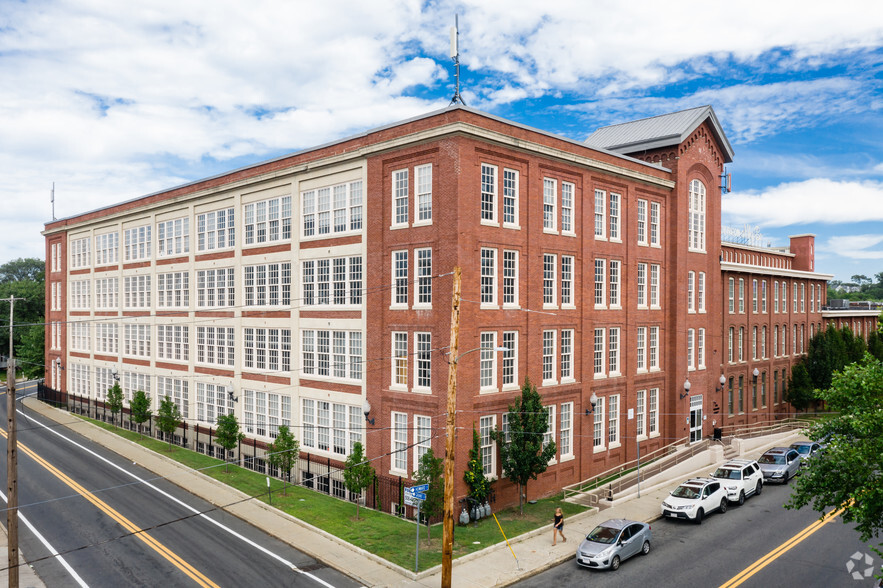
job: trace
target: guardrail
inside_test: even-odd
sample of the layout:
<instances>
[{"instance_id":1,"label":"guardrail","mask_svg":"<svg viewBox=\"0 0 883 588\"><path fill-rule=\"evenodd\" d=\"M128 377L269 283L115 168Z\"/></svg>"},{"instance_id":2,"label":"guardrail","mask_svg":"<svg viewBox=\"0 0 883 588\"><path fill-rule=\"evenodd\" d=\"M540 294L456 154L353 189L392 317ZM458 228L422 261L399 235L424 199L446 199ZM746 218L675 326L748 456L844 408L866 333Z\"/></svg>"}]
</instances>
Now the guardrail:
<instances>
[{"instance_id":1,"label":"guardrail","mask_svg":"<svg viewBox=\"0 0 883 588\"><path fill-rule=\"evenodd\" d=\"M591 478L563 488L565 499L579 496L593 506L598 504L603 496L611 501L614 496L644 480L658 474L695 456L708 448L713 441L725 446L731 445L734 438L747 439L807 428L811 423L806 420L789 418L781 420L764 421L747 425L732 425L722 428L722 438L718 440L705 439L701 441L687 444L683 438L640 457L640 470L636 459L607 470Z\"/></svg>"}]
</instances>

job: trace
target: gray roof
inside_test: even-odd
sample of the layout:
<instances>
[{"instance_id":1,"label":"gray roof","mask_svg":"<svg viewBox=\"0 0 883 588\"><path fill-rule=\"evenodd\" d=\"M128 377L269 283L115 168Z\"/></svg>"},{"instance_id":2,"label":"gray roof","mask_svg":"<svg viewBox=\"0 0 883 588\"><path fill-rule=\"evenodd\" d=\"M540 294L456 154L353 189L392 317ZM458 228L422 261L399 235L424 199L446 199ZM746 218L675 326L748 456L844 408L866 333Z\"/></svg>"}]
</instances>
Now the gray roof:
<instances>
[{"instance_id":1,"label":"gray roof","mask_svg":"<svg viewBox=\"0 0 883 588\"><path fill-rule=\"evenodd\" d=\"M711 106L702 106L695 108L625 123L599 128L586 139L585 143L592 147L598 147L624 154L681 144L702 122L707 120L715 133L715 137L724 150L724 159L727 164L733 161L734 152Z\"/></svg>"}]
</instances>

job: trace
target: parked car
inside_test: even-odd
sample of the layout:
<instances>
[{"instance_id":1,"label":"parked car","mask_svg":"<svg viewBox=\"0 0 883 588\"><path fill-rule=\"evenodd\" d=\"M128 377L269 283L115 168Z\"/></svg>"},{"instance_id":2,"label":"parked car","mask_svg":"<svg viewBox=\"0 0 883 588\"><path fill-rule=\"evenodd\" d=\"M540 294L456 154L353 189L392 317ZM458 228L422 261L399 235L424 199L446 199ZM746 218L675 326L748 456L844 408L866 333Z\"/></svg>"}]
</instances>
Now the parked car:
<instances>
[{"instance_id":1,"label":"parked car","mask_svg":"<svg viewBox=\"0 0 883 588\"><path fill-rule=\"evenodd\" d=\"M797 474L800 468L801 460L797 451L788 447L776 447L767 451L757 460L763 473L764 481L776 481L786 484L790 478Z\"/></svg>"},{"instance_id":2,"label":"parked car","mask_svg":"<svg viewBox=\"0 0 883 588\"><path fill-rule=\"evenodd\" d=\"M728 505L727 494L720 480L709 478L693 478L684 482L671 492L669 497L662 502L661 511L664 517L688 519L701 524L705 515L717 509L722 513L726 512Z\"/></svg>"},{"instance_id":3,"label":"parked car","mask_svg":"<svg viewBox=\"0 0 883 588\"><path fill-rule=\"evenodd\" d=\"M812 441L802 441L791 444L790 448L797 451L801 460L801 467L808 465L810 458L818 452L821 451L821 447L820 443Z\"/></svg>"},{"instance_id":4,"label":"parked car","mask_svg":"<svg viewBox=\"0 0 883 588\"><path fill-rule=\"evenodd\" d=\"M590 568L615 570L619 568L621 562L638 553L645 555L650 552L652 539L651 526L645 523L622 519L611 519L600 524L588 533L577 549L576 560L579 565Z\"/></svg>"},{"instance_id":5,"label":"parked car","mask_svg":"<svg viewBox=\"0 0 883 588\"><path fill-rule=\"evenodd\" d=\"M758 464L755 460L739 459L733 459L720 466L710 476L720 480L726 492L728 501L732 503L735 502L742 506L746 497L762 493L763 481L763 475Z\"/></svg>"}]
</instances>

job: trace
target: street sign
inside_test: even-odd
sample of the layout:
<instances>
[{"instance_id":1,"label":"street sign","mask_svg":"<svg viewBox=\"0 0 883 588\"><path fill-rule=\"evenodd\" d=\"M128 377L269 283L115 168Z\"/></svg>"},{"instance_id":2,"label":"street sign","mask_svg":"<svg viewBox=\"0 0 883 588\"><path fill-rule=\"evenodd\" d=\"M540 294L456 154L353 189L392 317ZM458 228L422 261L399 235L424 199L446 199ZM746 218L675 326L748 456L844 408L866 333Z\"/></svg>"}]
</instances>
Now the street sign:
<instances>
[{"instance_id":1,"label":"street sign","mask_svg":"<svg viewBox=\"0 0 883 588\"><path fill-rule=\"evenodd\" d=\"M413 492L413 497L422 501L425 501L427 497L426 493L420 492L415 492L414 494Z\"/></svg>"},{"instance_id":2,"label":"street sign","mask_svg":"<svg viewBox=\"0 0 883 588\"><path fill-rule=\"evenodd\" d=\"M405 504L409 506L418 507L422 504L422 500L418 499L411 495L406 493L404 496L404 500Z\"/></svg>"},{"instance_id":3,"label":"street sign","mask_svg":"<svg viewBox=\"0 0 883 588\"><path fill-rule=\"evenodd\" d=\"M429 486L429 484L423 484L421 485L413 486L409 489L414 491L415 492L421 492L423 493L428 492Z\"/></svg>"}]
</instances>

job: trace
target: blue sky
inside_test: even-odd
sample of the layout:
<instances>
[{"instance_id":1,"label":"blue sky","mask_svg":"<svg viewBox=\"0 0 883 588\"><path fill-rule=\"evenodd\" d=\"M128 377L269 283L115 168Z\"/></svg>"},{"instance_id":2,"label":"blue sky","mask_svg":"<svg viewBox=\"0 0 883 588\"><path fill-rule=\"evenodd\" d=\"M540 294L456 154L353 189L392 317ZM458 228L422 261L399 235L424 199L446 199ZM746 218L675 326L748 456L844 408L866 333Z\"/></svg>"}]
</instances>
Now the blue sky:
<instances>
[{"instance_id":1,"label":"blue sky","mask_svg":"<svg viewBox=\"0 0 883 588\"><path fill-rule=\"evenodd\" d=\"M581 141L598 127L706 104L713 106L737 154L730 170L734 191L723 198L724 225L758 225L766 243L785 246L789 234L816 233L817 270L848 282L852 275L883 272L883 13L877 0L828 3L742 1L738 4L680 1L660 9L658 2L476 0L467 2L389 0L304 2L218 0L210 2L141 1L124 11L114 2L94 0L21 2L5 1L0 16L0 199L0 263L18 257L43 256L42 226L51 219L50 188L56 182L56 218L66 217L444 107L454 93L447 32L459 13L463 94L468 106Z\"/></svg>"}]
</instances>

